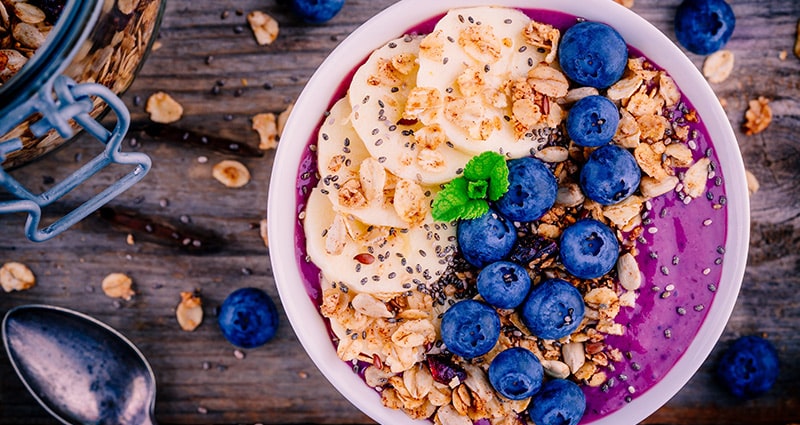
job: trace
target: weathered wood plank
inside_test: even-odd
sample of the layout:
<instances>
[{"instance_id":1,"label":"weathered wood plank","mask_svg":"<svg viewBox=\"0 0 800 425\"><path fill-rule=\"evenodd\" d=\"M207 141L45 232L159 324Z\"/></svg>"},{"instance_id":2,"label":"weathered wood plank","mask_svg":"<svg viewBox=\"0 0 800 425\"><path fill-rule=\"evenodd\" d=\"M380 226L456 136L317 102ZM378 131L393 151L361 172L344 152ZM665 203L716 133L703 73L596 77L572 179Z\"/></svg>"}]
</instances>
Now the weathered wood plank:
<instances>
[{"instance_id":1,"label":"weathered wood plank","mask_svg":"<svg viewBox=\"0 0 800 425\"><path fill-rule=\"evenodd\" d=\"M21 215L0 218L0 262L14 260L26 263L36 272L40 284L32 291L0 295L0 314L18 304L45 302L80 309L112 325L132 339L146 353L155 370L159 384L156 414L163 423L372 423L327 383L302 350L284 315L276 339L264 347L246 351L246 357L238 361L214 324L214 309L232 289L249 285L263 288L279 302L267 253L254 225L265 215L272 154L242 160L253 172L253 181L239 191L225 188L210 178L212 164L231 156L198 147L160 141L134 131L135 147L127 142L125 149L146 152L156 159L151 175L111 204L176 221L186 215L194 225L214 231L226 241L222 251L199 256L141 240L128 246L125 236L94 216L46 245L23 241ZM792 55L800 2L789 0L732 0L738 26L727 47L736 55L736 67L730 79L712 87L727 104L726 111L735 130L747 168L760 180L761 190L752 196L751 249L741 295L720 343L692 381L667 404L644 422L649 424L788 423L800 421L800 333L800 195L797 135L800 130L800 60ZM167 90L186 107L181 126L255 145L258 136L250 129L250 117L259 112L280 112L295 99L324 57L359 24L394 2L387 0L350 0L332 22L319 26L303 25L291 17L285 2L246 0L204 1L170 0L161 32L161 48L152 54L125 98L136 123L145 123L144 100L156 90ZM723 349L739 334L766 333L779 349L783 369L775 390L760 398L744 402L729 397L713 377L714 366ZM0 424L54 424L18 381L4 354L0 352ZM73 167L99 150L83 138L40 161L15 171L13 175L43 190ZM205 303L206 322L194 333L181 333L173 315L180 291L201 289ZM272 46L257 46L243 17L235 11L266 10L281 22L281 36ZM762 95L770 99L775 117L767 132L745 137L740 129L748 100ZM633 9L675 40L671 19L680 0L637 0ZM99 284L105 274L120 271L133 277L138 295L130 302L115 303L103 295ZM101 188L124 169L99 176L66 201L73 205ZM224 81L219 94L211 93L216 81ZM63 213L66 207L57 205L48 215ZM700 67L704 58L690 54L692 61ZM785 61L779 58L781 50L789 52Z\"/></svg>"}]
</instances>

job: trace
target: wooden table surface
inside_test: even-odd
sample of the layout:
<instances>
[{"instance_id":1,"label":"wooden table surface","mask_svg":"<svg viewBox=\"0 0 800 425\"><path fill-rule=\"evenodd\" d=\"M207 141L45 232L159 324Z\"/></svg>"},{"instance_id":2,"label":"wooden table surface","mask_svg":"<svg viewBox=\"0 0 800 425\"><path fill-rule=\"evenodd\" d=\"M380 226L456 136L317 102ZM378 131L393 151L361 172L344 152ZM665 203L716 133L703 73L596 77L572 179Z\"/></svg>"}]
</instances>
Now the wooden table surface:
<instances>
[{"instance_id":1,"label":"wooden table surface","mask_svg":"<svg viewBox=\"0 0 800 425\"><path fill-rule=\"evenodd\" d=\"M5 216L0 219L0 262L17 261L27 264L37 276L37 286L29 291L0 294L0 313L21 304L46 303L73 308L97 317L124 333L146 354L159 381L156 414L161 423L371 423L370 419L347 402L321 375L303 351L282 311L277 338L259 349L243 350L244 358L237 357L216 326L214 310L236 287L262 287L279 303L267 250L259 235L258 223L266 214L268 185L274 150L260 157L246 158L166 140L156 140L136 130L126 140L124 149L145 152L155 160L151 173L140 183L110 204L173 225L214 232L223 243L216 252L189 252L149 240L135 232L131 244L126 233L94 215L52 241L36 244L23 239L23 216ZM738 22L728 47L735 55L735 68L729 80L712 86L722 100L737 135L746 166L762 185L752 197L751 248L741 293L727 329L708 360L682 391L644 422L651 424L784 424L800 422L800 190L800 60L792 53L800 10L798 0L731 0ZM294 100L323 58L359 24L391 4L392 0L348 0L342 12L326 25L303 25L292 17L285 2L268 0L169 0L160 34L160 48L151 54L131 89L123 96L137 124L147 123L143 100L158 89L168 92L186 108L179 127L256 146L259 138L250 128L251 116L264 112L280 113ZM769 394L743 403L728 395L713 378L714 363L732 339L745 334L764 334L777 346L782 364L777 384ZM3 351L0 355L0 424L53 423L20 383ZM81 137L65 148L13 172L16 178L42 190L97 151L96 144ZM201 291L206 321L194 332L180 331L174 313L181 291ZM269 46L257 46L242 14L258 9L272 14L281 23L279 39ZM637 0L633 9L675 40L671 23L679 0ZM228 189L211 178L211 167L222 159L239 159L252 171L252 182L240 189ZM747 137L740 131L748 101L761 96L768 98L775 117L765 132ZM137 295L130 301L116 301L103 295L101 280L111 272L124 272L134 279ZM46 212L51 218L108 184L110 178L126 169L100 175ZM704 57L689 54L697 67ZM219 83L219 94L211 91Z\"/></svg>"}]
</instances>

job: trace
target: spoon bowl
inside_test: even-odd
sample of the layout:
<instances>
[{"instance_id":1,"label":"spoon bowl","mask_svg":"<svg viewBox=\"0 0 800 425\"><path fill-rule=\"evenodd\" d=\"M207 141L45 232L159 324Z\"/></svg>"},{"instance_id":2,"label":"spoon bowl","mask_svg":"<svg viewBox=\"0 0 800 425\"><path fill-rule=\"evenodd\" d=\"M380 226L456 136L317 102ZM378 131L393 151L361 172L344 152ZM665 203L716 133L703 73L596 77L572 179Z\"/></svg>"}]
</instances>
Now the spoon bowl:
<instances>
[{"instance_id":1,"label":"spoon bowl","mask_svg":"<svg viewBox=\"0 0 800 425\"><path fill-rule=\"evenodd\" d=\"M2 323L2 337L9 359L17 374L31 393L48 412L65 424L156 424L153 415L156 387L154 372L141 352L124 336L109 326L87 315L64 308L45 305L27 305L10 309Z\"/></svg>"}]
</instances>

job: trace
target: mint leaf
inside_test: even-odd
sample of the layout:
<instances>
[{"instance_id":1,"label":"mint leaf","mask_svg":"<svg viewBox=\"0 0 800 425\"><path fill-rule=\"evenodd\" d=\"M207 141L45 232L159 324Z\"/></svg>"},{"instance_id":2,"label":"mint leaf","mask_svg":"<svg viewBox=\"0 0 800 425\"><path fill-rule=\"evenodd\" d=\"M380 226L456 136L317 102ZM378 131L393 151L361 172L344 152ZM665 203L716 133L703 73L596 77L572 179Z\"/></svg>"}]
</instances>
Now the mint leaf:
<instances>
[{"instance_id":1,"label":"mint leaf","mask_svg":"<svg viewBox=\"0 0 800 425\"><path fill-rule=\"evenodd\" d=\"M461 219L474 219L479 217L483 215L489 211L489 206L488 202L483 199L476 199L474 200L469 200L462 209L462 212L460 216Z\"/></svg>"},{"instance_id":2,"label":"mint leaf","mask_svg":"<svg viewBox=\"0 0 800 425\"><path fill-rule=\"evenodd\" d=\"M449 222L459 218L464 207L469 200L467 193L467 180L460 176L446 184L442 191L437 194L432 205L432 213L434 220L439 221Z\"/></svg>"},{"instance_id":3,"label":"mint leaf","mask_svg":"<svg viewBox=\"0 0 800 425\"><path fill-rule=\"evenodd\" d=\"M466 164L463 176L452 180L444 186L443 190L438 193L432 205L432 215L435 220L448 222L460 219L473 219L481 216L490 210L488 201L496 201L507 192L509 186L508 177L508 167L504 156L495 152L487 151L473 158Z\"/></svg>"},{"instance_id":4,"label":"mint leaf","mask_svg":"<svg viewBox=\"0 0 800 425\"><path fill-rule=\"evenodd\" d=\"M486 213L489 209L488 203L483 199L470 199L468 195L468 188L471 183L462 176L453 180L446 185L443 190L439 192L434 200L432 207L432 212L433 218L437 221L449 222L459 219L467 219L476 218Z\"/></svg>"},{"instance_id":5,"label":"mint leaf","mask_svg":"<svg viewBox=\"0 0 800 425\"><path fill-rule=\"evenodd\" d=\"M471 159L466 165L464 171L464 177L471 181L477 181L482 180L487 181L488 185L487 196L489 200L496 201L506 193L509 187L508 176L508 167L504 156L495 152L487 151Z\"/></svg>"},{"instance_id":6,"label":"mint leaf","mask_svg":"<svg viewBox=\"0 0 800 425\"><path fill-rule=\"evenodd\" d=\"M482 199L486 198L489 184L486 180L481 180L477 181L469 181L467 187L467 192L468 198L473 200Z\"/></svg>"}]
</instances>

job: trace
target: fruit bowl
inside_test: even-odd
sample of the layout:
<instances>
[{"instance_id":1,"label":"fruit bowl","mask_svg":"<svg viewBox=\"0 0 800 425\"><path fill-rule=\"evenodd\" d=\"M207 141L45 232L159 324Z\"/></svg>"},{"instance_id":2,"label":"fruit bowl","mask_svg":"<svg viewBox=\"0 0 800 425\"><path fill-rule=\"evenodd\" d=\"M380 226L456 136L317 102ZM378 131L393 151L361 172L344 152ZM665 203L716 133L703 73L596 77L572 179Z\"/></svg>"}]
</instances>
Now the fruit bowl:
<instances>
[{"instance_id":1,"label":"fruit bowl","mask_svg":"<svg viewBox=\"0 0 800 425\"><path fill-rule=\"evenodd\" d=\"M683 186L645 203L641 232L629 240L637 246L633 253L643 276L641 287L634 288L636 305L620 313L617 321L625 333L607 338L621 356L600 386L582 385L588 406L581 423L611 424L639 422L657 410L685 385L711 352L725 326L736 301L745 267L749 233L749 207L743 164L732 129L714 93L689 59L663 34L636 14L608 0L588 9L582 0L546 0L444 1L403 0L379 13L347 37L318 68L297 100L281 138L271 177L268 212L270 254L274 275L284 309L301 344L322 373L350 402L379 423L420 423L401 411L384 407L380 393L365 383L364 367L356 361L342 361L332 340L337 331L319 309L324 290L318 278L319 271L309 261L304 230L305 206L316 183L313 147L329 110L344 95L357 69L371 53L392 40L417 31L426 34L449 9L491 5L520 9L530 16L545 16L562 26L576 22L575 17L605 23L617 30L629 47L631 56L641 55L672 78L682 93L686 116L699 117L700 137L690 143L696 162L703 161L707 189L691 197L679 196Z\"/></svg>"}]
</instances>

